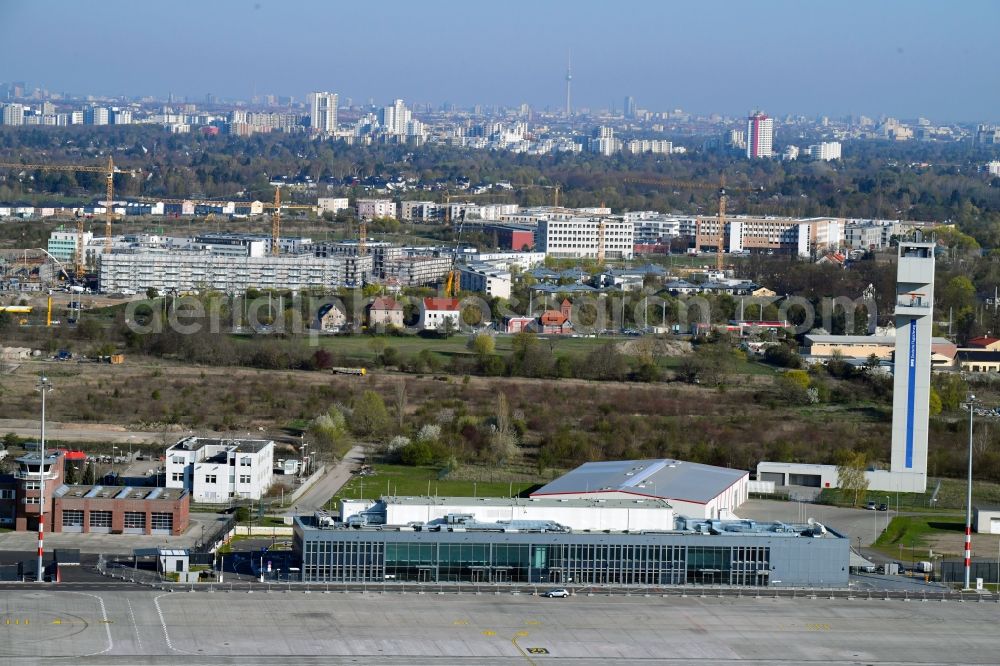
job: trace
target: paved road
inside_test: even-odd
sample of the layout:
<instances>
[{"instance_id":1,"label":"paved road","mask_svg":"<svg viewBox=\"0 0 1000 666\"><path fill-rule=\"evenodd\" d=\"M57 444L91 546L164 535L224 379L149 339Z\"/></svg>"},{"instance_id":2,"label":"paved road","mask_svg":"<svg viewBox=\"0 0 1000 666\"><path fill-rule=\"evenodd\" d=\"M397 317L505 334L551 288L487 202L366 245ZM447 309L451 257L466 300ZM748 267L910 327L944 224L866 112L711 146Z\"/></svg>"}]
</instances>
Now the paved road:
<instances>
[{"instance_id":1,"label":"paved road","mask_svg":"<svg viewBox=\"0 0 1000 666\"><path fill-rule=\"evenodd\" d=\"M334 467L329 467L323 477L316 481L303 496L299 498L295 505L286 511L284 515L293 515L297 513L308 513L323 508L327 501L344 485L350 480L353 471L360 467L363 456L363 446L354 446Z\"/></svg>"},{"instance_id":2,"label":"paved road","mask_svg":"<svg viewBox=\"0 0 1000 666\"><path fill-rule=\"evenodd\" d=\"M578 597L557 599L504 595L446 595L272 592L171 592L120 589L115 591L67 590L8 591L0 602L0 634L0 663L157 664L278 664L407 663L545 664L559 661L577 664L635 663L848 664L994 664L1000 647L1000 635L995 630L997 604L911 601L745 598Z\"/></svg>"},{"instance_id":3,"label":"paved road","mask_svg":"<svg viewBox=\"0 0 1000 666\"><path fill-rule=\"evenodd\" d=\"M127 430L123 427L110 424L87 424L46 421L46 438L60 441L105 442L115 442L139 444L163 444L164 432L134 431ZM39 421L29 419L0 419L0 434L13 433L22 437L35 438L39 437ZM171 443L180 436L173 433L167 433L167 438Z\"/></svg>"},{"instance_id":4,"label":"paved road","mask_svg":"<svg viewBox=\"0 0 1000 666\"><path fill-rule=\"evenodd\" d=\"M804 522L810 517L842 534L850 537L852 545L856 545L860 536L862 545L870 545L886 527L889 520L897 515L895 511L882 512L838 507L801 502L790 502L753 499L744 503L736 512L740 517L763 521Z\"/></svg>"}]
</instances>

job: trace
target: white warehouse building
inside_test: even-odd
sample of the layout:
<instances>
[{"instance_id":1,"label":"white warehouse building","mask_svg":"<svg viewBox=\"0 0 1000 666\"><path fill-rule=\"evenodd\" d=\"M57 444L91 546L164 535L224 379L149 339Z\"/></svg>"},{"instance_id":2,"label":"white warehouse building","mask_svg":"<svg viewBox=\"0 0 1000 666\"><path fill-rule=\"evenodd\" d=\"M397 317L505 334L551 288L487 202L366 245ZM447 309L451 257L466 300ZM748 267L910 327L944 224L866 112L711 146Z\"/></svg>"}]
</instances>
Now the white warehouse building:
<instances>
[{"instance_id":1,"label":"white warehouse building","mask_svg":"<svg viewBox=\"0 0 1000 666\"><path fill-rule=\"evenodd\" d=\"M233 440L186 437L166 450L166 487L187 489L191 495L193 502L224 503L232 499L259 499L265 495L273 480L274 442L270 440Z\"/></svg>"},{"instance_id":2,"label":"white warehouse building","mask_svg":"<svg viewBox=\"0 0 1000 666\"><path fill-rule=\"evenodd\" d=\"M680 516L714 519L732 517L735 511L748 497L749 472L670 459L588 462L530 494L532 498L577 499L664 499Z\"/></svg>"},{"instance_id":3,"label":"white warehouse building","mask_svg":"<svg viewBox=\"0 0 1000 666\"><path fill-rule=\"evenodd\" d=\"M674 530L674 512L665 500L640 498L616 499L587 498L579 499L553 498L443 497L388 497L377 500L341 499L341 519L349 523L367 523L376 515L375 522L383 521L388 525L441 525L460 520L481 523L509 523L515 521L553 522L573 530L664 531Z\"/></svg>"}]
</instances>

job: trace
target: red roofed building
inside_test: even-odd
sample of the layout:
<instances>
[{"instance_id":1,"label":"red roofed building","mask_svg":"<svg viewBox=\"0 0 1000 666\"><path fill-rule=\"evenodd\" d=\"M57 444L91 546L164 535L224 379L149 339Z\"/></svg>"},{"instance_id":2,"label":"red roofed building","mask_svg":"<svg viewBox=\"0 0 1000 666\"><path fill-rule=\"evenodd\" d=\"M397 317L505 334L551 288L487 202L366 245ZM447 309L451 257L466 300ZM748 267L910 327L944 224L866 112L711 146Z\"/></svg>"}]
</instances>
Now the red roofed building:
<instances>
[{"instance_id":1,"label":"red roofed building","mask_svg":"<svg viewBox=\"0 0 1000 666\"><path fill-rule=\"evenodd\" d=\"M1000 351L1000 338L985 336L972 338L967 341L967 347L974 348L983 349L991 351Z\"/></svg>"},{"instance_id":2,"label":"red roofed building","mask_svg":"<svg viewBox=\"0 0 1000 666\"><path fill-rule=\"evenodd\" d=\"M369 309L369 325L375 327L386 326L403 327L403 307L394 298L382 296L375 299Z\"/></svg>"},{"instance_id":3,"label":"red roofed building","mask_svg":"<svg viewBox=\"0 0 1000 666\"><path fill-rule=\"evenodd\" d=\"M541 334L567 334L572 332L573 328L570 318L572 309L572 305L567 299L562 302L559 310L547 310L543 312L539 319L539 326Z\"/></svg>"},{"instance_id":4,"label":"red roofed building","mask_svg":"<svg viewBox=\"0 0 1000 666\"><path fill-rule=\"evenodd\" d=\"M458 330L460 323L460 301L454 298L434 297L428 297L421 300L420 327L424 330L438 330L444 326L444 322L448 319L452 320L454 329Z\"/></svg>"}]
</instances>

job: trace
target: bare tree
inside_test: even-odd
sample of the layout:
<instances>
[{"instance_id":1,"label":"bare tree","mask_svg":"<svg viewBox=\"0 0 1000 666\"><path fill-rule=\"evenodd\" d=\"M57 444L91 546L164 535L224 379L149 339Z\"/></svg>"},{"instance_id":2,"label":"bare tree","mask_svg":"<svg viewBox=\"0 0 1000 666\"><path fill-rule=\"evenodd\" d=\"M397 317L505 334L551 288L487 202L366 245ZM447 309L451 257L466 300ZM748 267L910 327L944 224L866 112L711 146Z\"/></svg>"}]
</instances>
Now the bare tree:
<instances>
[{"instance_id":1,"label":"bare tree","mask_svg":"<svg viewBox=\"0 0 1000 666\"><path fill-rule=\"evenodd\" d=\"M973 447L975 455L978 457L985 455L991 448L993 443L993 435L990 423L981 421L979 427L974 430L973 437Z\"/></svg>"},{"instance_id":2,"label":"bare tree","mask_svg":"<svg viewBox=\"0 0 1000 666\"><path fill-rule=\"evenodd\" d=\"M404 424L407 401L407 388L405 379L401 379L395 384L394 399L394 404L396 412L398 430L402 432Z\"/></svg>"},{"instance_id":3,"label":"bare tree","mask_svg":"<svg viewBox=\"0 0 1000 666\"><path fill-rule=\"evenodd\" d=\"M840 455L837 469L839 486L846 497L852 497L852 505L857 506L860 499L868 491L869 482L865 472L866 458L865 453L848 451Z\"/></svg>"}]
</instances>

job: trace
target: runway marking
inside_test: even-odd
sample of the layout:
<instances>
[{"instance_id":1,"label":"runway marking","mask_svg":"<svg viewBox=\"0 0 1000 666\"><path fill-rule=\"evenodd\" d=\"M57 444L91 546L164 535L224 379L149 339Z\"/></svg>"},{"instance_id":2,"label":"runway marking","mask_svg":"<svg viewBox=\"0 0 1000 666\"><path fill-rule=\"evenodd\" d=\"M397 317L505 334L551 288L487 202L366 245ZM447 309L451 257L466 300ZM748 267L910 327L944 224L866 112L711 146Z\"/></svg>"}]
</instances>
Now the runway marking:
<instances>
[{"instance_id":1,"label":"runway marking","mask_svg":"<svg viewBox=\"0 0 1000 666\"><path fill-rule=\"evenodd\" d=\"M129 599L126 599L132 623L135 630L136 635L136 639L139 649L142 650L142 645L140 633L138 629L136 620L132 606Z\"/></svg>"},{"instance_id":2,"label":"runway marking","mask_svg":"<svg viewBox=\"0 0 1000 666\"><path fill-rule=\"evenodd\" d=\"M542 647L529 647L526 651L530 654L549 654L549 649Z\"/></svg>"},{"instance_id":3,"label":"runway marking","mask_svg":"<svg viewBox=\"0 0 1000 666\"><path fill-rule=\"evenodd\" d=\"M70 591L71 594L78 594L91 597L97 599L100 605L102 620L106 629L107 647L101 651L82 656L94 656L106 653L112 650L114 646L110 628L110 622L107 617L106 607L103 598L97 595L84 592L76 592Z\"/></svg>"}]
</instances>

